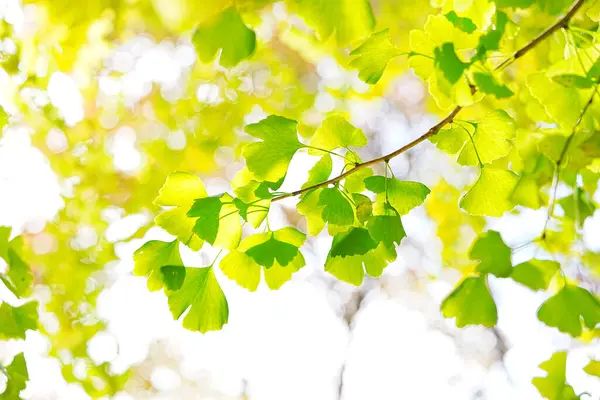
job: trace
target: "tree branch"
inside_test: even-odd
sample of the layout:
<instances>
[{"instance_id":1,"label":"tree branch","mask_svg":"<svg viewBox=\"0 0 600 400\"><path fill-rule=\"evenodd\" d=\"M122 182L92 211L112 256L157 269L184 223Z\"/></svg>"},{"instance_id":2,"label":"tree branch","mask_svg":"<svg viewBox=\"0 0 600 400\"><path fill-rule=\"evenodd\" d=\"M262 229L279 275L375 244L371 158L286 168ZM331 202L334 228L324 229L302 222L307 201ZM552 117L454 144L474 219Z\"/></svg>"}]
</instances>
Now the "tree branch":
<instances>
[{"instance_id":1,"label":"tree branch","mask_svg":"<svg viewBox=\"0 0 600 400\"><path fill-rule=\"evenodd\" d=\"M366 167L383 162L387 162L405 152L438 133L443 127L452 122L455 116L462 110L462 106L457 106L442 120L432 127L425 133L416 139L402 147L388 154L356 165L351 169L335 177L323 182L279 196L273 198L271 202L279 201L288 198L297 196L315 189L337 183L345 178ZM585 0L577 0L571 7L568 12L551 26L524 46L518 50L509 58L495 68L495 70L500 70L524 55L557 30L567 26L570 20L583 5ZM473 94L477 89L473 88Z\"/></svg>"}]
</instances>

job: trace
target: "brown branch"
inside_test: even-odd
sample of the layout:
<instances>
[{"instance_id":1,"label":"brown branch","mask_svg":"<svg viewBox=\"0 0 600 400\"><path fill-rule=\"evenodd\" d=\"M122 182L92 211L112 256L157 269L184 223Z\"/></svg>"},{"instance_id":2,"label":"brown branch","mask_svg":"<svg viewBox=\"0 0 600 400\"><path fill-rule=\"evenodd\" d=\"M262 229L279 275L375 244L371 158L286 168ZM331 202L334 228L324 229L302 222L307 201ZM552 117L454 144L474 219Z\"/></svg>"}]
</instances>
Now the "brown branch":
<instances>
[{"instance_id":1,"label":"brown branch","mask_svg":"<svg viewBox=\"0 0 600 400\"><path fill-rule=\"evenodd\" d=\"M323 182L279 196L273 198L271 202L279 201L288 198L297 196L315 189L337 183L348 176L366 167L383 162L387 162L405 152L438 133L443 127L452 122L455 116L462 110L462 106L456 106L446 117L431 128L425 133L416 139L402 147L388 154L356 165L351 169L335 177ZM499 65L495 70L500 70L524 55L557 30L567 26L570 20L583 4L585 0L577 0L565 15L551 26L523 47L515 52L512 56ZM473 94L477 89L473 88Z\"/></svg>"}]
</instances>

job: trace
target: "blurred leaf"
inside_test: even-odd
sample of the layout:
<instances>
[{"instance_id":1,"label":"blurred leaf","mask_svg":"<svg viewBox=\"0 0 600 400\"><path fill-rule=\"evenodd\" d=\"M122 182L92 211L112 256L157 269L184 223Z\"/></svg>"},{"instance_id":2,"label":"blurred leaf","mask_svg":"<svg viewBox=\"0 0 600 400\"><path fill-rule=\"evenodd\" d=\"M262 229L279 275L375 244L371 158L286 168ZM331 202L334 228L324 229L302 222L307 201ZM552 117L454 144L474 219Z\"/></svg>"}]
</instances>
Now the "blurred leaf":
<instances>
[{"instance_id":1,"label":"blurred leaf","mask_svg":"<svg viewBox=\"0 0 600 400\"><path fill-rule=\"evenodd\" d=\"M377 83L383 74L386 67L390 60L402 54L404 54L394 47L389 38L389 29L385 29L371 35L365 42L351 52L350 55L354 57L348 66L359 71L359 78L366 83L373 85Z\"/></svg>"},{"instance_id":2,"label":"blurred leaf","mask_svg":"<svg viewBox=\"0 0 600 400\"><path fill-rule=\"evenodd\" d=\"M147 242L135 251L133 258L134 260L134 274L138 276L148 276L147 286L150 291L160 290L165 283L161 275L161 267L169 265L183 265L179 252L178 241L166 242L155 240Z\"/></svg>"},{"instance_id":3,"label":"blurred leaf","mask_svg":"<svg viewBox=\"0 0 600 400\"><path fill-rule=\"evenodd\" d=\"M16 400L21 399L20 394L22 390L26 388L26 383L29 379L28 371L25 359L23 353L19 353L14 358L10 365L4 369L7 379L6 387L4 392L0 393L0 400ZM4 371L0 371L1 374Z\"/></svg>"},{"instance_id":4,"label":"blurred leaf","mask_svg":"<svg viewBox=\"0 0 600 400\"><path fill-rule=\"evenodd\" d=\"M532 383L536 386L543 398L550 400L574 400L580 398L575 393L573 389L566 381L566 370L567 352L556 352L550 359L540 364L540 368L547 372L547 376L533 378Z\"/></svg>"},{"instance_id":5,"label":"blurred leaf","mask_svg":"<svg viewBox=\"0 0 600 400\"><path fill-rule=\"evenodd\" d=\"M6 340L9 339L25 339L25 334L28 329L37 330L38 314L37 308L39 304L35 301L31 301L19 307L13 307L6 303L2 303L0 306L0 339Z\"/></svg>"}]
</instances>

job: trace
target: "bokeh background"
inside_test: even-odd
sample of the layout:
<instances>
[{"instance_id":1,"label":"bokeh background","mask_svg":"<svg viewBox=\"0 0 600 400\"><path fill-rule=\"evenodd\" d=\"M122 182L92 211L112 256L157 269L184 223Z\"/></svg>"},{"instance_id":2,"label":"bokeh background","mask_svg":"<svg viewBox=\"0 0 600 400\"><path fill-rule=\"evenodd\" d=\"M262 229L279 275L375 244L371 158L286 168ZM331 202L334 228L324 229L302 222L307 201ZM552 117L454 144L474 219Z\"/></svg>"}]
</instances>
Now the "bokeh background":
<instances>
[{"instance_id":1,"label":"bokeh background","mask_svg":"<svg viewBox=\"0 0 600 400\"><path fill-rule=\"evenodd\" d=\"M302 250L308 264L277 292L262 285L252 294L216 272L230 304L229 322L222 331L202 334L185 330L170 314L164 293L147 291L145 278L132 276L133 252L148 239L169 240L169 235L151 223L158 208L151 203L168 173L179 169L201 175L210 194L232 189L228 184L243 164L238 155L247 138L242 127L273 113L300 120L308 137L329 111L347 111L351 123L363 129L371 141L361 155L365 159L384 154L414 139L437 121L436 110L422 82L400 61L391 64L381 84L372 88L360 81L332 40L318 43L303 23L279 2L247 15L260 43L253 58L230 69L198 62L189 34L195 23L223 5L218 1L155 0L97 1L52 0L24 4L15 0L0 0L1 35L0 104L11 116L0 140L0 222L25 235L35 276L35 298L41 302L41 332L29 331L25 341L0 342L0 360L7 360L24 350L31 378L22 396L27 399L224 399L539 399L530 378L544 374L537 366L557 349L570 349L567 377L576 390L600 399L600 381L582 372L590 357L600 354L598 338L584 345L538 322L534 314L547 295L490 276L490 285L500 313L496 328L471 327L460 329L440 315L439 304L461 277L460 267L469 263L466 250L486 222L514 247L538 236L547 211L524 211L486 220L461 213L456 205L460 190L474 180L477 171L460 166L427 142L390 162L397 178L421 181L434 190L426 203L402 219L408 236L398 250L398 259L387 267L380 279L369 279L359 288L340 282L322 270L331 239L326 234L307 241ZM407 2L372 1L380 27L389 27L394 42L406 47L408 30L421 27L432 8L424 1ZM282 190L292 190L304 182L315 157L297 153ZM290 223L306 227L291 201L274 204L269 217L272 229ZM600 212L596 211L583 225L581 248L600 251ZM216 255L207 245L198 253L182 250L185 265L206 266ZM529 245L512 254L515 263L531 259L540 249ZM452 246L444 251L439 231L453 234ZM0 300L19 304L2 286Z\"/></svg>"}]
</instances>

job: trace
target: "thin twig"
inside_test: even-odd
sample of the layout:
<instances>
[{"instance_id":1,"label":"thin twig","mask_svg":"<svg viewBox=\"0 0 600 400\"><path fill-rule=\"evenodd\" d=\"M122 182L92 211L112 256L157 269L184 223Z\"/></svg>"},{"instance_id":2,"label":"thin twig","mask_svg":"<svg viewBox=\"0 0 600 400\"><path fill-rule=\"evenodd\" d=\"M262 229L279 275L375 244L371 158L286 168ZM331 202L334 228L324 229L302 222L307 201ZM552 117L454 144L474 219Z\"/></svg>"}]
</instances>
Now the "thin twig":
<instances>
[{"instance_id":1,"label":"thin twig","mask_svg":"<svg viewBox=\"0 0 600 400\"><path fill-rule=\"evenodd\" d=\"M297 196L315 189L334 184L362 169L381 162L388 162L392 159L409 150L438 133L443 127L452 122L455 116L462 110L462 106L457 106L442 120L432 127L425 133L416 139L402 147L388 154L356 165L351 169L335 177L323 182L279 196L273 198L271 202L279 201L288 198ZM551 26L523 47L515 52L511 57L499 65L495 70L500 70L524 55L557 30L567 26L570 20L583 4L585 0L577 0L565 15ZM472 87L472 92L476 93L476 88Z\"/></svg>"}]
</instances>

